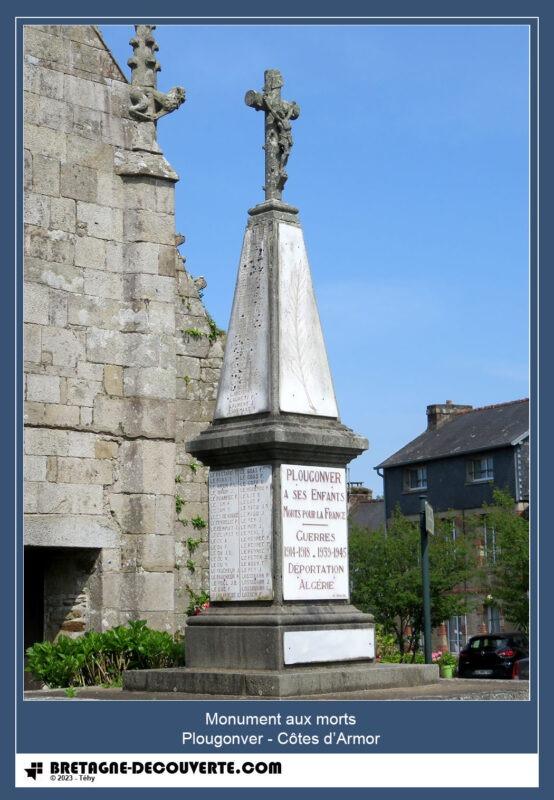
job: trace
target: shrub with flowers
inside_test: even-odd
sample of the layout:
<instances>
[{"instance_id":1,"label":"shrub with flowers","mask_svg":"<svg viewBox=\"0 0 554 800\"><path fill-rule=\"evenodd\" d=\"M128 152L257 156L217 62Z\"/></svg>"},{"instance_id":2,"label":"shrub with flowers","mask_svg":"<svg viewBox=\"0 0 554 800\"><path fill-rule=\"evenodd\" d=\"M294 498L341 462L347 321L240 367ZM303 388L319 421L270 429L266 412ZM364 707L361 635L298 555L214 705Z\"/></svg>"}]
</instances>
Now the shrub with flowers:
<instances>
[{"instance_id":1,"label":"shrub with flowers","mask_svg":"<svg viewBox=\"0 0 554 800\"><path fill-rule=\"evenodd\" d=\"M458 659L456 655L447 651L448 652L441 653L439 658L435 661L434 657L433 660L435 664L436 662L440 666L446 666L457 667Z\"/></svg>"},{"instance_id":2,"label":"shrub with flowers","mask_svg":"<svg viewBox=\"0 0 554 800\"><path fill-rule=\"evenodd\" d=\"M386 633L382 625L376 623L375 627L376 661L380 661L387 662L399 655L397 646L396 637L392 634Z\"/></svg>"},{"instance_id":3,"label":"shrub with flowers","mask_svg":"<svg viewBox=\"0 0 554 800\"><path fill-rule=\"evenodd\" d=\"M210 607L210 598L207 592L203 591L197 594L189 587L187 587L190 595L190 601L186 611L188 616L198 615Z\"/></svg>"}]
</instances>

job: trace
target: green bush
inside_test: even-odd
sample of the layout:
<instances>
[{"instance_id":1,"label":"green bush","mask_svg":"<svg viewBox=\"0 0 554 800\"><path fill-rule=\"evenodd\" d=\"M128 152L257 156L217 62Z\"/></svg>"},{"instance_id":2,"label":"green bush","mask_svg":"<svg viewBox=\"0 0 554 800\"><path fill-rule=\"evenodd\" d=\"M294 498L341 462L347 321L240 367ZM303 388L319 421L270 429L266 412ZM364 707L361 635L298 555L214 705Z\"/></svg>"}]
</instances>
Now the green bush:
<instances>
[{"instance_id":1,"label":"green bush","mask_svg":"<svg viewBox=\"0 0 554 800\"><path fill-rule=\"evenodd\" d=\"M91 631L81 637L73 639L62 635L54 642L39 642L27 649L27 670L38 680L53 688L59 687L121 684L123 670L142 669L178 666L184 663L184 645L178 636L148 628L145 620L137 620L101 633Z\"/></svg>"},{"instance_id":2,"label":"green bush","mask_svg":"<svg viewBox=\"0 0 554 800\"><path fill-rule=\"evenodd\" d=\"M413 652L406 652L402 654L397 650L396 652L382 656L379 660L383 663L410 663L408 664L416 663L418 664L425 663L424 654L419 651L414 654Z\"/></svg>"},{"instance_id":3,"label":"green bush","mask_svg":"<svg viewBox=\"0 0 554 800\"><path fill-rule=\"evenodd\" d=\"M383 661L391 663L390 660L400 656L397 643L396 636L392 633L387 633L382 625L376 622L375 627L376 653L377 660Z\"/></svg>"},{"instance_id":4,"label":"green bush","mask_svg":"<svg viewBox=\"0 0 554 800\"><path fill-rule=\"evenodd\" d=\"M413 651L406 651L400 654L396 635L386 631L383 625L377 623L375 626L376 648L376 660L383 663L424 663L424 657L422 653L418 651L414 655Z\"/></svg>"},{"instance_id":5,"label":"green bush","mask_svg":"<svg viewBox=\"0 0 554 800\"><path fill-rule=\"evenodd\" d=\"M456 667L458 662L458 658L456 654L449 652L443 652L436 662L441 666L449 666Z\"/></svg>"}]
</instances>

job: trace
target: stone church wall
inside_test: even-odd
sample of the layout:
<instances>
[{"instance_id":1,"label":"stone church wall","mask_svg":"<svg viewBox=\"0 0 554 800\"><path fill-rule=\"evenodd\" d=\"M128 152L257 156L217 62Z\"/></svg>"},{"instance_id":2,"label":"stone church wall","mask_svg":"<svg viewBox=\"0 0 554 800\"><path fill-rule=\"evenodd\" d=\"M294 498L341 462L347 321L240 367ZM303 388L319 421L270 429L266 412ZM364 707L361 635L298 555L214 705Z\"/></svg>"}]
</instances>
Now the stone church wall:
<instances>
[{"instance_id":1,"label":"stone church wall","mask_svg":"<svg viewBox=\"0 0 554 800\"><path fill-rule=\"evenodd\" d=\"M198 284L187 274L176 246L174 201L176 176L156 145L154 124L138 122L129 116L129 84L94 26L26 26L24 38L24 128L25 176L24 238L25 546L45 555L42 580L36 580L45 616L45 631L52 639L60 630L74 636L89 628L102 629L140 617L156 628L171 630L183 625L192 593L199 594L206 574L207 510L206 472L186 451L184 443L210 422L221 360L222 342L199 297Z\"/></svg>"}]
</instances>

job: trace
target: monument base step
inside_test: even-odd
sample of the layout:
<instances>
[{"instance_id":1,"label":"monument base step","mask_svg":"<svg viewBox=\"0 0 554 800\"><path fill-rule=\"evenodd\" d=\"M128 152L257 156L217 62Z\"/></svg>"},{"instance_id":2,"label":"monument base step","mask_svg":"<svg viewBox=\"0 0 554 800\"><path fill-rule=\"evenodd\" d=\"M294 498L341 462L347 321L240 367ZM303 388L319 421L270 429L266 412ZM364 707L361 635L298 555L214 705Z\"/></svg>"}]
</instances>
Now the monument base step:
<instances>
[{"instance_id":1,"label":"monument base step","mask_svg":"<svg viewBox=\"0 0 554 800\"><path fill-rule=\"evenodd\" d=\"M300 668L288 668L280 670L247 670L183 668L173 668L146 670L130 670L123 673L123 690L157 692L174 692L252 697L289 698L308 695L332 695L337 693L354 692L366 690L417 686L439 682L439 669L437 665L417 664L365 664L356 665L310 666Z\"/></svg>"}]
</instances>

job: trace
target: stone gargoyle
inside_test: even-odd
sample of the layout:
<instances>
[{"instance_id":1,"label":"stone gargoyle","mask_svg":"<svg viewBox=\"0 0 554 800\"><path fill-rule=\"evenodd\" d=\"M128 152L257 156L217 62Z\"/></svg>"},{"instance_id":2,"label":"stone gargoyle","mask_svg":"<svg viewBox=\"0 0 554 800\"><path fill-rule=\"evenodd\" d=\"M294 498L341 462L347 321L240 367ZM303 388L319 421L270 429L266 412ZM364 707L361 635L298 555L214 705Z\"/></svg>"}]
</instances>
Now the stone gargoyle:
<instances>
[{"instance_id":1,"label":"stone gargoyle","mask_svg":"<svg viewBox=\"0 0 554 800\"><path fill-rule=\"evenodd\" d=\"M153 122L179 108L185 101L185 90L181 87L175 87L166 93L161 92L156 89L149 87L141 87L136 85L131 87L129 112L131 117L136 120L141 121Z\"/></svg>"}]
</instances>

